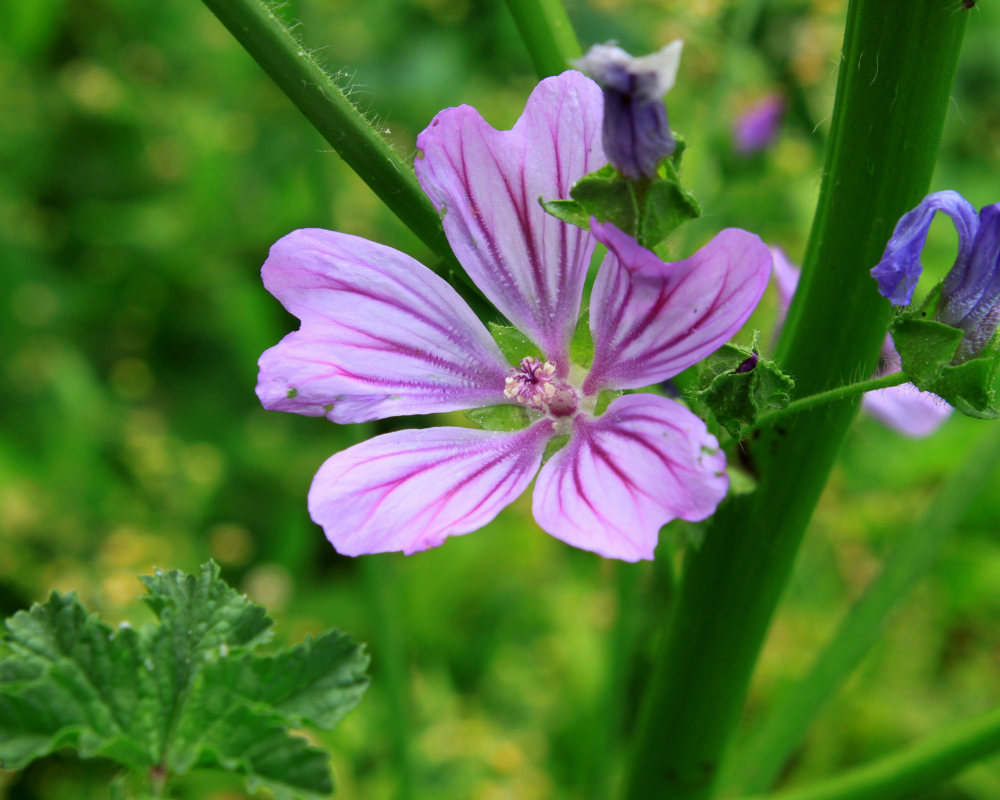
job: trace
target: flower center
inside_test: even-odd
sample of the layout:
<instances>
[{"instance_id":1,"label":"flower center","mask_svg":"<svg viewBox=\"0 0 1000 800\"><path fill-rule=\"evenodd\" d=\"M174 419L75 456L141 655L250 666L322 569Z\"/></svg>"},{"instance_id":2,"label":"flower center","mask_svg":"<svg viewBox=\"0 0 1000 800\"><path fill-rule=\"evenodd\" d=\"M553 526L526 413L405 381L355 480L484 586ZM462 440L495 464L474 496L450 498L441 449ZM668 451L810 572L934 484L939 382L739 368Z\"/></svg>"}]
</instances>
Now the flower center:
<instances>
[{"instance_id":1,"label":"flower center","mask_svg":"<svg viewBox=\"0 0 1000 800\"><path fill-rule=\"evenodd\" d=\"M577 411L578 396L575 390L565 381L556 377L556 365L550 361L542 362L532 357L525 357L518 368L511 368L511 375L505 379L504 396L534 410L546 412L556 417L567 416Z\"/></svg>"}]
</instances>

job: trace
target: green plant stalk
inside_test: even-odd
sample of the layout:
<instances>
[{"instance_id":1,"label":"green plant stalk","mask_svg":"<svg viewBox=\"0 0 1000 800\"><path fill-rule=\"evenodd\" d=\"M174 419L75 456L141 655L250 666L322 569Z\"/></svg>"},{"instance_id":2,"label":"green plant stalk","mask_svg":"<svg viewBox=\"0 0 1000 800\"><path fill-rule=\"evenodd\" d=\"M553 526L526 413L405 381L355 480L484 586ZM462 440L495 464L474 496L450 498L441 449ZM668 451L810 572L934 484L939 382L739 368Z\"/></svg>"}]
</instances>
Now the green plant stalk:
<instances>
[{"instance_id":1,"label":"green plant stalk","mask_svg":"<svg viewBox=\"0 0 1000 800\"><path fill-rule=\"evenodd\" d=\"M1000 707L974 719L955 724L905 749L831 779L803 788L766 796L759 796L751 800L900 800L941 783L958 774L967 767L1000 751Z\"/></svg>"},{"instance_id":2,"label":"green plant stalk","mask_svg":"<svg viewBox=\"0 0 1000 800\"><path fill-rule=\"evenodd\" d=\"M781 368L795 378L797 394L808 396L873 373L889 315L889 305L878 294L868 271L879 259L896 221L926 194L933 171L967 15L953 13L951 0L851 0L822 188L801 278L776 358ZM704 800L712 795L722 759L741 712L753 669L776 606L789 577L798 547L858 405L843 400L802 412L786 423L766 427L745 446L746 462L758 479L757 492L730 499L716 513L700 549L688 553L676 607L668 620L636 734L625 795L630 800Z\"/></svg>"},{"instance_id":3,"label":"green plant stalk","mask_svg":"<svg viewBox=\"0 0 1000 800\"><path fill-rule=\"evenodd\" d=\"M456 259L445 236L439 215L418 183L413 169L400 158L304 46L293 36L274 10L257 0L202 0L205 4L345 161L403 223L419 237L444 263L443 273L452 272L468 280Z\"/></svg>"},{"instance_id":4,"label":"green plant stalk","mask_svg":"<svg viewBox=\"0 0 1000 800\"><path fill-rule=\"evenodd\" d=\"M972 449L962 466L952 474L915 528L901 532L900 539L886 558L880 574L853 606L809 672L770 712L738 754L721 783L734 794L749 794L767 791L823 706L842 686L880 636L886 621L900 600L907 596L924 575L960 522L969 505L987 486L1000 460L1000 429L994 428Z\"/></svg>"},{"instance_id":5,"label":"green plant stalk","mask_svg":"<svg viewBox=\"0 0 1000 800\"><path fill-rule=\"evenodd\" d=\"M856 397L867 392L898 386L907 382L906 376L901 372L896 372L867 380L849 384L792 401L788 406L768 413L760 417L753 427L758 428L768 425L772 425L781 420L810 409L840 400Z\"/></svg>"},{"instance_id":6,"label":"green plant stalk","mask_svg":"<svg viewBox=\"0 0 1000 800\"><path fill-rule=\"evenodd\" d=\"M396 568L392 555L368 555L361 559L364 578L374 617L373 663L386 696L390 739L398 780L396 800L409 800L414 796L410 742L411 733L406 653L401 625Z\"/></svg>"},{"instance_id":7,"label":"green plant stalk","mask_svg":"<svg viewBox=\"0 0 1000 800\"><path fill-rule=\"evenodd\" d=\"M580 58L582 51L568 16L561 0L507 0L507 4L527 48L533 64L540 79L559 74L570 68L569 60Z\"/></svg>"}]
</instances>

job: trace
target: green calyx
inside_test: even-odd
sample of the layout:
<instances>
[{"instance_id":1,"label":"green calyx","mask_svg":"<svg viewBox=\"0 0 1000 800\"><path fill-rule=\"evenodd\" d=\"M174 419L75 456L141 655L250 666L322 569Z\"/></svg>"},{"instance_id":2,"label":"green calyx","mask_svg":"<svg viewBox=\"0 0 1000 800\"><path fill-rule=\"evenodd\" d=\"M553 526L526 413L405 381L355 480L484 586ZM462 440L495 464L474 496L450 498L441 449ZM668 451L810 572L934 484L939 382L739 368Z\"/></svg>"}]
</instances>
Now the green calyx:
<instances>
[{"instance_id":1,"label":"green calyx","mask_svg":"<svg viewBox=\"0 0 1000 800\"><path fill-rule=\"evenodd\" d=\"M540 203L547 212L568 223L589 230L592 216L602 223L610 222L622 231L636 239L642 246L652 249L664 241L669 234L682 224L701 215L701 208L696 199L682 186L679 175L680 158L686 147L683 138L675 134L677 146L673 155L660 163L656 177L652 180L632 181L609 164L579 180L570 190L570 200L548 200L540 197Z\"/></svg>"},{"instance_id":2,"label":"green calyx","mask_svg":"<svg viewBox=\"0 0 1000 800\"><path fill-rule=\"evenodd\" d=\"M736 439L742 439L762 414L784 408L789 404L791 391L794 387L794 380L779 369L775 363L760 356L757 334L749 349L728 343L698 366L698 383L702 388L690 397L693 410L701 416L715 421Z\"/></svg>"},{"instance_id":3,"label":"green calyx","mask_svg":"<svg viewBox=\"0 0 1000 800\"><path fill-rule=\"evenodd\" d=\"M1000 363L1000 347L995 339L980 353L965 360L960 352L964 334L961 330L929 318L928 306L933 302L933 295L922 308L902 314L890 326L890 332L895 346L901 357L903 372L919 389L937 394L961 413L978 419L992 419L1000 416L1000 408L996 407L995 383Z\"/></svg>"}]
</instances>

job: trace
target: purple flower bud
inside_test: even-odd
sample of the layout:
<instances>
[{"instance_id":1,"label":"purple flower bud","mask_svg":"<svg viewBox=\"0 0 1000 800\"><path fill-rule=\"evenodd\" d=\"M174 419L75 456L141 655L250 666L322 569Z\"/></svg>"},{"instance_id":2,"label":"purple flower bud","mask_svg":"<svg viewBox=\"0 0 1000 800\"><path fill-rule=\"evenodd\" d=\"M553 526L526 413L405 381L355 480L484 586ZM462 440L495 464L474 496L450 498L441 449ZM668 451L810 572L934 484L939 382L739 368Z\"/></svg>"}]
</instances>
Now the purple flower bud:
<instances>
[{"instance_id":1,"label":"purple flower bud","mask_svg":"<svg viewBox=\"0 0 1000 800\"><path fill-rule=\"evenodd\" d=\"M922 269L920 258L934 213L941 211L951 216L959 235L959 252L953 266L941 284L935 315L937 320L962 330L965 335L961 351L965 357L978 354L992 339L1000 322L1000 203L984 207L977 216L973 206L953 190L928 195L918 207L904 215L897 225L880 262L871 272L878 282L880 293L896 305L909 305Z\"/></svg>"},{"instance_id":2,"label":"purple flower bud","mask_svg":"<svg viewBox=\"0 0 1000 800\"><path fill-rule=\"evenodd\" d=\"M748 155L765 149L773 144L778 135L785 108L785 100L780 94L770 94L761 99L737 117L733 124L733 137L736 150L743 155Z\"/></svg>"},{"instance_id":3,"label":"purple flower bud","mask_svg":"<svg viewBox=\"0 0 1000 800\"><path fill-rule=\"evenodd\" d=\"M752 372L758 364L759 357L756 353L752 353L750 357L741 362L735 370L736 374L742 374Z\"/></svg>"},{"instance_id":4,"label":"purple flower bud","mask_svg":"<svg viewBox=\"0 0 1000 800\"><path fill-rule=\"evenodd\" d=\"M609 161L621 172L633 180L655 177L660 160L674 153L675 141L669 126L663 95L674 85L683 43L677 39L657 52L640 58L634 58L615 45L594 45L585 56L573 62L574 66L591 76L604 90L603 146Z\"/></svg>"}]
</instances>

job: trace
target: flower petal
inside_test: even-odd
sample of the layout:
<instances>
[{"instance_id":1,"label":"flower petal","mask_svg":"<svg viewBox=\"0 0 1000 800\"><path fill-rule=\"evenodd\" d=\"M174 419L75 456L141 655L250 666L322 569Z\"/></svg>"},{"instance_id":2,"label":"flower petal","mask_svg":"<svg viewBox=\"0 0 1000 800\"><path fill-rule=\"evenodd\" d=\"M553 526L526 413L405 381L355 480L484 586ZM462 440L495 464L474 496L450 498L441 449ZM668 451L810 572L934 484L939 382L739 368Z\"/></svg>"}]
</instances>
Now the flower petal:
<instances>
[{"instance_id":1,"label":"flower petal","mask_svg":"<svg viewBox=\"0 0 1000 800\"><path fill-rule=\"evenodd\" d=\"M424 155L414 161L418 179L443 217L443 226L458 259L487 297L511 322L540 346L545 357L562 363L577 320L584 280L595 243L589 232L560 221L543 210L538 200L567 199L573 183L606 163L601 144L602 98L598 86L578 72L570 71L540 82L529 98L524 113L511 131L496 131L473 108L466 106L442 110L416 140Z\"/></svg>"},{"instance_id":2,"label":"flower petal","mask_svg":"<svg viewBox=\"0 0 1000 800\"><path fill-rule=\"evenodd\" d=\"M539 474L534 491L533 513L540 526L552 535L576 547L625 560L652 559L661 526L677 517L695 522L709 517L727 493L728 481L725 471L725 456L714 437L707 432L704 422L678 403L653 394L634 394L615 399L601 417L576 416L571 440L548 461Z\"/></svg>"},{"instance_id":3,"label":"flower petal","mask_svg":"<svg viewBox=\"0 0 1000 800\"><path fill-rule=\"evenodd\" d=\"M509 368L493 338L457 293L443 280L405 254L358 237L317 229L295 231L274 244L261 272L266 287L303 325L261 356L257 393L265 408L326 417L337 423L352 423L398 415L451 411L506 402L502 393Z\"/></svg>"},{"instance_id":4,"label":"flower petal","mask_svg":"<svg viewBox=\"0 0 1000 800\"><path fill-rule=\"evenodd\" d=\"M933 217L938 210L951 216L959 235L959 252L948 280L960 282L964 279L967 264L974 240L979 227L979 219L973 206L956 192L949 190L928 195L916 208L902 216L897 224L880 261L871 271L871 275L878 281L879 292L894 305L909 305L922 270L922 264L920 258Z\"/></svg>"},{"instance_id":5,"label":"flower petal","mask_svg":"<svg viewBox=\"0 0 1000 800\"><path fill-rule=\"evenodd\" d=\"M589 396L606 389L640 388L668 379L711 354L741 328L755 308L766 287L771 269L771 253L757 236L738 229L724 229L704 247L685 261L666 263L611 224L601 224L592 219L592 232L609 250L597 276L591 299L590 325L595 347L592 367L582 389Z\"/></svg>"},{"instance_id":6,"label":"flower petal","mask_svg":"<svg viewBox=\"0 0 1000 800\"><path fill-rule=\"evenodd\" d=\"M898 386L866 393L863 398L863 410L888 427L910 438L923 438L935 432L952 413L952 407L934 393L920 391L915 385L909 383Z\"/></svg>"},{"instance_id":7,"label":"flower petal","mask_svg":"<svg viewBox=\"0 0 1000 800\"><path fill-rule=\"evenodd\" d=\"M308 500L310 514L340 554L351 555L397 551L409 554L440 545L448 536L464 534L482 527L522 493L537 472L546 442L552 437L551 421L544 421L512 434L460 428L438 428L400 431L379 436L334 455L324 463L313 480Z\"/></svg>"}]
</instances>

